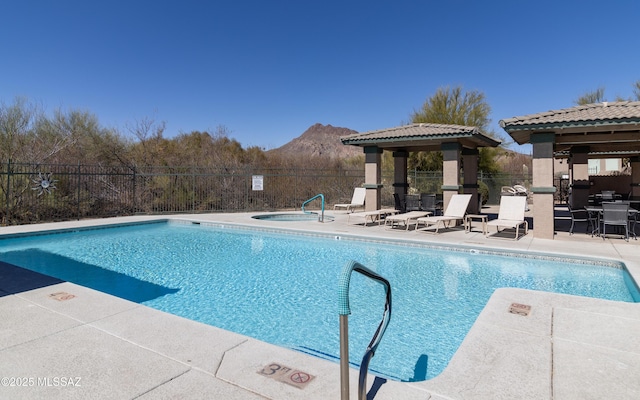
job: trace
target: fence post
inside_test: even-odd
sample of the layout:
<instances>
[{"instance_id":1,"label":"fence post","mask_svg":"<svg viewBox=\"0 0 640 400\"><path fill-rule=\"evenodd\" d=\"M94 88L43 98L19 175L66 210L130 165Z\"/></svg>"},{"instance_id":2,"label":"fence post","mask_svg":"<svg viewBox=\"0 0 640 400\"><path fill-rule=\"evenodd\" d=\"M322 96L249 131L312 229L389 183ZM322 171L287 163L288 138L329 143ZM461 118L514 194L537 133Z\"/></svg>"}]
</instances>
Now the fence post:
<instances>
[{"instance_id":1,"label":"fence post","mask_svg":"<svg viewBox=\"0 0 640 400\"><path fill-rule=\"evenodd\" d=\"M80 218L81 209L80 204L80 162L78 162L77 169L77 219L79 222Z\"/></svg>"},{"instance_id":2,"label":"fence post","mask_svg":"<svg viewBox=\"0 0 640 400\"><path fill-rule=\"evenodd\" d=\"M246 179L244 179L245 185L245 189L244 208L245 212L252 211L250 208L250 204L249 199L251 196L252 186L252 182L253 170L250 168L245 166L244 169L245 169L245 173Z\"/></svg>"},{"instance_id":3,"label":"fence post","mask_svg":"<svg viewBox=\"0 0 640 400\"><path fill-rule=\"evenodd\" d=\"M11 159L9 159L7 165L7 180L6 201L6 224L9 225L11 208L10 205L10 199L11 185L10 187L11 179Z\"/></svg>"},{"instance_id":4,"label":"fence post","mask_svg":"<svg viewBox=\"0 0 640 400\"><path fill-rule=\"evenodd\" d=\"M133 186L132 190L133 194L132 205L132 210L135 214L137 212L136 195L136 182L137 178L136 173L136 166L133 166Z\"/></svg>"},{"instance_id":5,"label":"fence post","mask_svg":"<svg viewBox=\"0 0 640 400\"><path fill-rule=\"evenodd\" d=\"M192 165L191 170L191 182L192 186L191 191L191 213L195 213L196 205L195 207L197 194L196 191L196 167Z\"/></svg>"}]
</instances>

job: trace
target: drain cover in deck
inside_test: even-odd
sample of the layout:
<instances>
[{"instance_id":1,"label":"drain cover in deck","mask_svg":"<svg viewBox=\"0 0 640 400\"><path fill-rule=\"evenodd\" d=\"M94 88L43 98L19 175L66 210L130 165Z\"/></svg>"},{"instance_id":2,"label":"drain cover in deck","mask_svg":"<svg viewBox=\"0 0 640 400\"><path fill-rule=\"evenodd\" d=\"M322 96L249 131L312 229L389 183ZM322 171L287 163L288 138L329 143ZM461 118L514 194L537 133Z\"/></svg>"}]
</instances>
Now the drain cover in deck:
<instances>
[{"instance_id":1,"label":"drain cover in deck","mask_svg":"<svg viewBox=\"0 0 640 400\"><path fill-rule=\"evenodd\" d=\"M514 314L523 316L527 316L530 314L531 310L531 306L518 303L512 303L509 307L509 308L508 312Z\"/></svg>"},{"instance_id":2,"label":"drain cover in deck","mask_svg":"<svg viewBox=\"0 0 640 400\"><path fill-rule=\"evenodd\" d=\"M67 293L68 292L57 292L55 293L49 294L49 297L55 300L60 301L64 301L69 300L76 297L75 295Z\"/></svg>"}]
</instances>

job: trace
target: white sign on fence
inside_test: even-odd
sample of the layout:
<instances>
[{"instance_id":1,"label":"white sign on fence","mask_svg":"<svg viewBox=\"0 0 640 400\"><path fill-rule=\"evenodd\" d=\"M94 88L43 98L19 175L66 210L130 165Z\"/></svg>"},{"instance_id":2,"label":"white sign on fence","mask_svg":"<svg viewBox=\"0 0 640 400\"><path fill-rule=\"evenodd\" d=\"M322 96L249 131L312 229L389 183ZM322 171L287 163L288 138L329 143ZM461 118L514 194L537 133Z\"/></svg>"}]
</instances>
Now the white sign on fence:
<instances>
[{"instance_id":1,"label":"white sign on fence","mask_svg":"<svg viewBox=\"0 0 640 400\"><path fill-rule=\"evenodd\" d=\"M263 176L261 175L253 175L252 178L252 190L257 191L262 191L263 189Z\"/></svg>"}]
</instances>

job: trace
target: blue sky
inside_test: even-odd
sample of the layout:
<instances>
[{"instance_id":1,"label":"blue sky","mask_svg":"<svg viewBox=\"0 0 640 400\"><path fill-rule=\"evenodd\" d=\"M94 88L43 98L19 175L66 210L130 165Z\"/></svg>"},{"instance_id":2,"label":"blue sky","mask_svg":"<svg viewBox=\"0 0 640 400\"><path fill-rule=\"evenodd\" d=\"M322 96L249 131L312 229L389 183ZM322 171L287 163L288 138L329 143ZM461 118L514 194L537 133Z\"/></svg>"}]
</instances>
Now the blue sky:
<instances>
[{"instance_id":1,"label":"blue sky","mask_svg":"<svg viewBox=\"0 0 640 400\"><path fill-rule=\"evenodd\" d=\"M632 85L640 79L640 0L541 0L337 1L218 0L214 1L120 1L22 0L3 3L0 27L0 101L10 105L18 95L40 103L46 111L78 109L95 114L103 126L116 128L126 134L125 127L145 118L166 122L166 138L196 130L213 130L222 124L244 146L276 148L298 136L315 123L329 124L362 132L401 125L440 87L455 86L483 92L492 108L492 130L506 137L498 125L499 119L573 106L575 98L603 86L607 100L632 96Z\"/></svg>"}]
</instances>

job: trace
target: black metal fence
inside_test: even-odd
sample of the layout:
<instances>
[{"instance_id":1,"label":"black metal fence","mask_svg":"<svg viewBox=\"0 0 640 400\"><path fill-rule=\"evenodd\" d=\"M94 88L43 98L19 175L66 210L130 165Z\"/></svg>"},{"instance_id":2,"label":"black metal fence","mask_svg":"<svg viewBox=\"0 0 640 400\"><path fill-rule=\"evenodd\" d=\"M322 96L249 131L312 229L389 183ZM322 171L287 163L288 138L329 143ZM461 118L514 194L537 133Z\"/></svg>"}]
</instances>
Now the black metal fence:
<instances>
[{"instance_id":1,"label":"black metal fence","mask_svg":"<svg viewBox=\"0 0 640 400\"><path fill-rule=\"evenodd\" d=\"M337 202L350 199L354 187L361 186L364 181L363 171L339 170L325 171L293 169L257 169L246 167L229 167L216 169L192 167L163 167L131 168L123 166L21 164L6 162L0 166L0 220L3 225L11 225L51 221L144 214L262 211L300 208L301 203L319 193L323 193L328 202ZM261 177L262 190L253 190L254 175Z\"/></svg>"},{"instance_id":2,"label":"black metal fence","mask_svg":"<svg viewBox=\"0 0 640 400\"><path fill-rule=\"evenodd\" d=\"M363 168L353 169L310 170L304 169L263 169L247 167L204 168L192 167L157 167L133 168L124 166L23 164L7 162L0 164L0 221L3 226L43 222L143 214L269 211L299 209L303 202L321 192L329 205L350 200L354 188L364 184L364 172ZM530 177L505 174L495 175L480 174L481 189L487 204L498 204L501 186L519 184L529 187ZM443 173L411 171L409 175L410 192L440 193ZM383 174L382 204L393 207L393 173ZM310 207L319 207L320 201ZM260 182L260 189L253 186Z\"/></svg>"}]
</instances>

